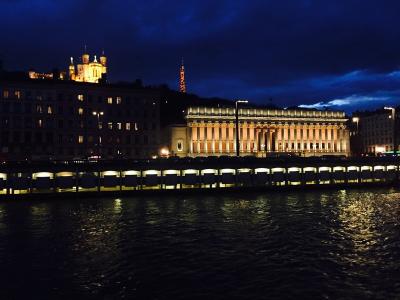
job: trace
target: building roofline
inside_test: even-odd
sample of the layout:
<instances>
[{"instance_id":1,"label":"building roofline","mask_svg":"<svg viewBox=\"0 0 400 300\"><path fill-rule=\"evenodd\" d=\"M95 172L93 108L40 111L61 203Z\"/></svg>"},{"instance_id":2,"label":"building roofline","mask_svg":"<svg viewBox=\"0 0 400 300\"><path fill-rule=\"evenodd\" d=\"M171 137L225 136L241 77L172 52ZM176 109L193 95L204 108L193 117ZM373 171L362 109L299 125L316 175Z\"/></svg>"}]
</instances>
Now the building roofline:
<instances>
[{"instance_id":1,"label":"building roofline","mask_svg":"<svg viewBox=\"0 0 400 300\"><path fill-rule=\"evenodd\" d=\"M0 83L17 84L24 84L31 85L37 87L44 85L54 87L67 87L69 86L85 88L102 89L106 88L111 89L116 89L133 90L138 91L159 92L159 90L155 88L149 87L139 87L132 83L100 83L78 82L69 80L49 79L40 79L20 78L16 78L4 76L0 76ZM17 74L21 76L21 73Z\"/></svg>"}]
</instances>

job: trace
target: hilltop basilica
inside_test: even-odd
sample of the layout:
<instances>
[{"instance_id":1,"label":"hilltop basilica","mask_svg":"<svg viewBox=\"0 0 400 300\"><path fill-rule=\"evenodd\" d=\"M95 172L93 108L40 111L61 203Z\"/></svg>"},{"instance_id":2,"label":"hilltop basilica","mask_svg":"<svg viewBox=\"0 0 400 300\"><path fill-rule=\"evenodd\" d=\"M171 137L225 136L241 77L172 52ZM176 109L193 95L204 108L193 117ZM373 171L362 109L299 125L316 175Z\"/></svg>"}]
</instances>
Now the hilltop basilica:
<instances>
[{"instance_id":1,"label":"hilltop basilica","mask_svg":"<svg viewBox=\"0 0 400 300\"><path fill-rule=\"evenodd\" d=\"M82 62L75 67L72 56L71 61L69 67L69 79L73 81L81 82L85 82L98 83L102 80L106 80L105 79L107 71L107 65L106 67L107 59L103 53L98 60L95 54L92 62L90 62L90 58L89 54L85 53L82 56Z\"/></svg>"}]
</instances>

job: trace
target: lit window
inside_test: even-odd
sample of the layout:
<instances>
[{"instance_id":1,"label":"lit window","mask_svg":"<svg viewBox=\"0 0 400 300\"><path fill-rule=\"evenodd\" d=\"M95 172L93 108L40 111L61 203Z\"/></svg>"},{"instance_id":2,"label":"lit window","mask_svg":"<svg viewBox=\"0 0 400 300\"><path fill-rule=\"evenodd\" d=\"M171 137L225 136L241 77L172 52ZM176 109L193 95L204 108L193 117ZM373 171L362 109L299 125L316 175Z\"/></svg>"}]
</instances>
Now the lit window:
<instances>
[{"instance_id":1,"label":"lit window","mask_svg":"<svg viewBox=\"0 0 400 300\"><path fill-rule=\"evenodd\" d=\"M84 100L84 96L81 94L80 93L77 97L77 98L79 101L83 101Z\"/></svg>"},{"instance_id":2,"label":"lit window","mask_svg":"<svg viewBox=\"0 0 400 300\"><path fill-rule=\"evenodd\" d=\"M113 101L112 97L108 97L107 99L107 103L110 104L114 103L113 102Z\"/></svg>"},{"instance_id":3,"label":"lit window","mask_svg":"<svg viewBox=\"0 0 400 300\"><path fill-rule=\"evenodd\" d=\"M21 92L17 90L17 91L14 92L15 97L18 99L22 98L21 97Z\"/></svg>"},{"instance_id":4,"label":"lit window","mask_svg":"<svg viewBox=\"0 0 400 300\"><path fill-rule=\"evenodd\" d=\"M102 122L99 122L98 125L98 129L102 129Z\"/></svg>"},{"instance_id":5,"label":"lit window","mask_svg":"<svg viewBox=\"0 0 400 300\"><path fill-rule=\"evenodd\" d=\"M78 113L79 115L83 115L83 108L78 108Z\"/></svg>"},{"instance_id":6,"label":"lit window","mask_svg":"<svg viewBox=\"0 0 400 300\"><path fill-rule=\"evenodd\" d=\"M42 113L42 106L41 105L37 105L36 110L38 113Z\"/></svg>"},{"instance_id":7,"label":"lit window","mask_svg":"<svg viewBox=\"0 0 400 300\"><path fill-rule=\"evenodd\" d=\"M179 151L179 152L183 151L183 144L182 140L179 140L177 143L177 151Z\"/></svg>"},{"instance_id":8,"label":"lit window","mask_svg":"<svg viewBox=\"0 0 400 300\"><path fill-rule=\"evenodd\" d=\"M79 144L83 143L84 139L84 137L80 135L79 137L78 135L78 143L81 143Z\"/></svg>"},{"instance_id":9,"label":"lit window","mask_svg":"<svg viewBox=\"0 0 400 300\"><path fill-rule=\"evenodd\" d=\"M122 123L117 123L117 126L120 131L122 128Z\"/></svg>"},{"instance_id":10,"label":"lit window","mask_svg":"<svg viewBox=\"0 0 400 300\"><path fill-rule=\"evenodd\" d=\"M116 97L116 104L121 104L122 100L122 98L120 97Z\"/></svg>"},{"instance_id":11,"label":"lit window","mask_svg":"<svg viewBox=\"0 0 400 300\"><path fill-rule=\"evenodd\" d=\"M8 97L9 99L9 91L8 90L4 90L3 93L3 98L7 99Z\"/></svg>"},{"instance_id":12,"label":"lit window","mask_svg":"<svg viewBox=\"0 0 400 300\"><path fill-rule=\"evenodd\" d=\"M52 114L52 109L50 105L49 105L47 109L47 113L50 114Z\"/></svg>"},{"instance_id":13,"label":"lit window","mask_svg":"<svg viewBox=\"0 0 400 300\"><path fill-rule=\"evenodd\" d=\"M42 121L40 118L38 121L38 126L40 129L43 125Z\"/></svg>"},{"instance_id":14,"label":"lit window","mask_svg":"<svg viewBox=\"0 0 400 300\"><path fill-rule=\"evenodd\" d=\"M134 128L135 126L135 131L138 131L138 125L135 121Z\"/></svg>"},{"instance_id":15,"label":"lit window","mask_svg":"<svg viewBox=\"0 0 400 300\"><path fill-rule=\"evenodd\" d=\"M111 123L110 121L108 124L108 129L112 129L113 125L112 121Z\"/></svg>"},{"instance_id":16,"label":"lit window","mask_svg":"<svg viewBox=\"0 0 400 300\"><path fill-rule=\"evenodd\" d=\"M126 123L126 130L130 130L131 128L130 124L131 125L128 121L128 123Z\"/></svg>"}]
</instances>

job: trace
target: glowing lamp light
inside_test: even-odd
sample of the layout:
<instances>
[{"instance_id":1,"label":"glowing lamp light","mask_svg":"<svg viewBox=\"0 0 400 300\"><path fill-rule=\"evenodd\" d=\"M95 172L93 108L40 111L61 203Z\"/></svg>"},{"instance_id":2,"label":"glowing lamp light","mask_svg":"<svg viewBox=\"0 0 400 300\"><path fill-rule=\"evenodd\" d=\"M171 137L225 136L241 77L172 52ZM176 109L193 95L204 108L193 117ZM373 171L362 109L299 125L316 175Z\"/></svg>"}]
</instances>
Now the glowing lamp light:
<instances>
[{"instance_id":1,"label":"glowing lamp light","mask_svg":"<svg viewBox=\"0 0 400 300\"><path fill-rule=\"evenodd\" d=\"M380 153L384 153L386 149L385 148L384 146L376 146L375 150L377 150L374 152Z\"/></svg>"},{"instance_id":2,"label":"glowing lamp light","mask_svg":"<svg viewBox=\"0 0 400 300\"><path fill-rule=\"evenodd\" d=\"M160 156L163 157L168 157L170 153L168 149L166 148L161 148L160 151Z\"/></svg>"}]
</instances>

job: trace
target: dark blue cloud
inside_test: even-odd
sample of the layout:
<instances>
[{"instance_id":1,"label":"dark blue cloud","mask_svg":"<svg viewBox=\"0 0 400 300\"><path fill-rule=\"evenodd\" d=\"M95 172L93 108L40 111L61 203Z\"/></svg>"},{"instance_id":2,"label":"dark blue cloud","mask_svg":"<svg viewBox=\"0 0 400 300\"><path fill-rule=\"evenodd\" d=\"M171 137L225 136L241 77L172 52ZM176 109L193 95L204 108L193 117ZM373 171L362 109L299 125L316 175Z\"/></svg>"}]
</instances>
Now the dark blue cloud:
<instances>
[{"instance_id":1,"label":"dark blue cloud","mask_svg":"<svg viewBox=\"0 0 400 300\"><path fill-rule=\"evenodd\" d=\"M0 54L9 69L26 69L30 67L43 70L50 69L56 66L66 68L70 56L80 56L85 43L92 54L99 54L103 48L109 57L111 80L131 80L140 77L148 84L167 83L173 88L177 88L180 57L185 56L188 90L203 96L217 96L229 98L245 98L258 103L268 102L271 97L274 102L287 106L303 104L310 105L318 103L350 110L363 106L372 107L396 102L400 94L398 90L399 82L396 71L400 63L400 27L398 23L399 1L376 1L343 0L335 1L299 0L264 1L258 0L217 1L213 0L195 1L168 1L160 0L138 1L106 0L0 0L0 26L2 30ZM349 103L341 106L337 103Z\"/></svg>"}]
</instances>

